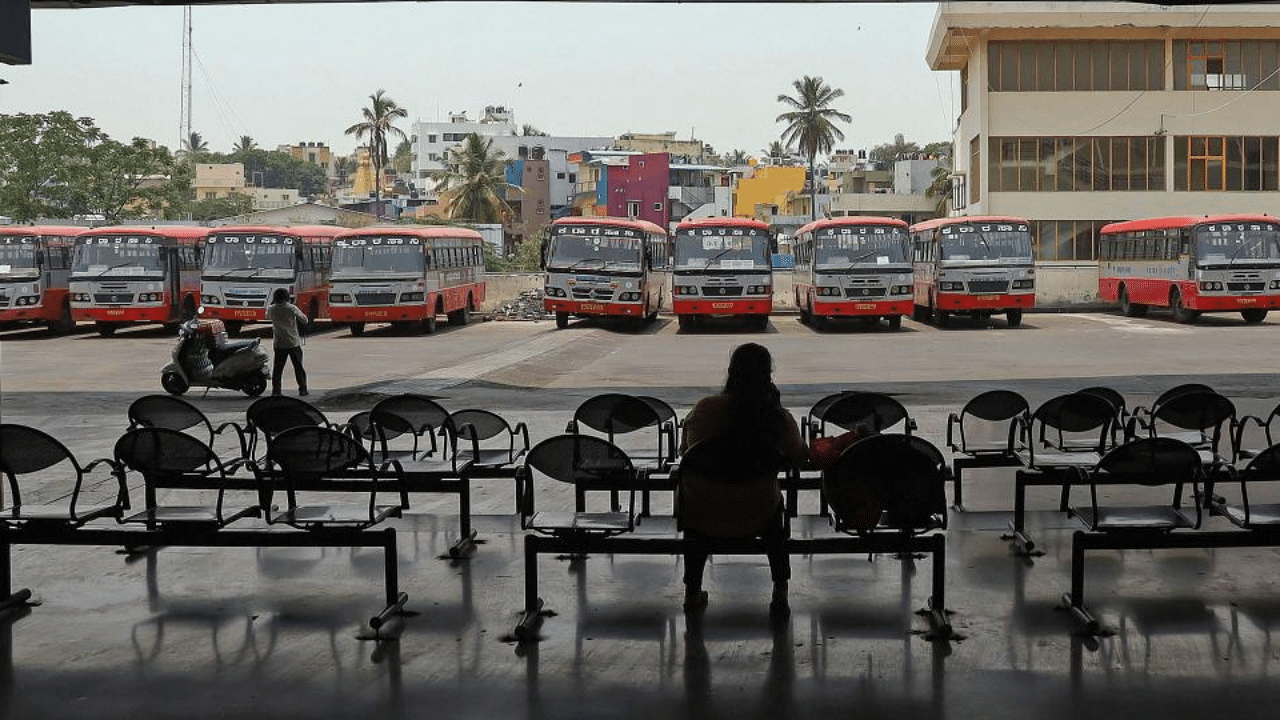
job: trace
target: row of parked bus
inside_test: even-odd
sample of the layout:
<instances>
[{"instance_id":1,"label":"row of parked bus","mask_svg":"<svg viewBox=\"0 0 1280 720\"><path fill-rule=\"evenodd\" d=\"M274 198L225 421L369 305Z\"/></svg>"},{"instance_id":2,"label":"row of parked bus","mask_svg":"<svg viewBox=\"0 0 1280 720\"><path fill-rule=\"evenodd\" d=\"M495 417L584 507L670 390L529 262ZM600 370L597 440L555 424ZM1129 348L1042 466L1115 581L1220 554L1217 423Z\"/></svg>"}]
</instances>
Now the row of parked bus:
<instances>
[{"instance_id":1,"label":"row of parked bus","mask_svg":"<svg viewBox=\"0 0 1280 720\"><path fill-rule=\"evenodd\" d=\"M347 229L329 226L231 226L216 228L178 226L81 228L65 226L0 226L0 325L24 322L42 323L55 332L70 332L77 321L93 322L100 335L108 336L124 325L146 323L173 325L202 307L206 317L222 319L230 335L238 333L245 323L265 322L267 306L276 289L284 288L310 320L327 319L348 325L353 335L362 335L366 323L389 323L403 330L431 332L442 315L452 324L466 324L486 297L481 234L466 228L399 226Z\"/></svg>"},{"instance_id":2,"label":"row of parked bus","mask_svg":"<svg viewBox=\"0 0 1280 720\"><path fill-rule=\"evenodd\" d=\"M1020 217L987 216L934 219L911 226L895 217L854 216L818 220L802 227L792 240L794 301L805 324L847 318L883 321L896 330L905 314L943 326L954 315L985 317L1002 314L1010 327L1020 326L1024 312L1035 305L1036 278L1030 222ZM775 239L770 227L761 221L736 218L708 218L681 222L670 239L660 226L640 220L579 217L556 220L543 252L545 271L544 305L563 329L571 316L655 319L669 278L672 310L685 330L713 317L737 318L762 330L773 308ZM1271 308L1280 307L1280 219L1267 215L1168 217L1113 223L1102 228L1098 257L1100 298L1118 303L1127 316L1141 316L1151 307L1169 307L1179 322L1193 322L1202 312L1239 311L1247 323L1260 323Z\"/></svg>"}]
</instances>

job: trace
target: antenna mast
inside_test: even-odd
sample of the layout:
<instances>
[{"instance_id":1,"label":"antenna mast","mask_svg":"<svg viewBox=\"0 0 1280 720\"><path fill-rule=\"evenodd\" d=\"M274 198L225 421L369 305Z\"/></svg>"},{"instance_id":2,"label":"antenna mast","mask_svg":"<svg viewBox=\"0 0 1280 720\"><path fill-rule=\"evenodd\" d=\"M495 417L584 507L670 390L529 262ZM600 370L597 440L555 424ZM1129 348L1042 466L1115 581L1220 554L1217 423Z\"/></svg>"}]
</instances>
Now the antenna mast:
<instances>
[{"instance_id":1,"label":"antenna mast","mask_svg":"<svg viewBox=\"0 0 1280 720\"><path fill-rule=\"evenodd\" d=\"M182 88L180 102L180 136L179 149L185 149L192 131L192 58L193 54L192 39L192 10L190 5L184 7L183 23L182 66Z\"/></svg>"}]
</instances>

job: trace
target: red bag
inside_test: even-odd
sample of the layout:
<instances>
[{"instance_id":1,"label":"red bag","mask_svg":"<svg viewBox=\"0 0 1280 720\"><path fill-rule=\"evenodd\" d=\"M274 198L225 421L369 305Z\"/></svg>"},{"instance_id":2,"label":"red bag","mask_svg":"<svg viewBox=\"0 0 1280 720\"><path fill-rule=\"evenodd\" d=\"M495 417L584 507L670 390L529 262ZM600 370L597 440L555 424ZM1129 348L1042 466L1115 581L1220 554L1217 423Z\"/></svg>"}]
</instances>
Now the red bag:
<instances>
[{"instance_id":1,"label":"red bag","mask_svg":"<svg viewBox=\"0 0 1280 720\"><path fill-rule=\"evenodd\" d=\"M840 454L848 447L858 440L865 436L865 432L855 429L834 437L820 437L813 440L810 446L810 458L814 467L821 470L826 470L833 467Z\"/></svg>"}]
</instances>

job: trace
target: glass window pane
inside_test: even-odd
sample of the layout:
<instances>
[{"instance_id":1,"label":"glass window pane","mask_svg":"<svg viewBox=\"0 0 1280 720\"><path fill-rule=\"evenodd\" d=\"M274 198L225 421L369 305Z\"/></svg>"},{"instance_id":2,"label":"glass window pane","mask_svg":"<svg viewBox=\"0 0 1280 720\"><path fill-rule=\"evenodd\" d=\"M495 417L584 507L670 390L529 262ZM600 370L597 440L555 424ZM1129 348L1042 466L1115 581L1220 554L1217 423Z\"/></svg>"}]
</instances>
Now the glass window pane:
<instances>
[{"instance_id":1,"label":"glass window pane","mask_svg":"<svg viewBox=\"0 0 1280 720\"><path fill-rule=\"evenodd\" d=\"M1129 165L1129 138L1111 138L1110 144L1111 148L1111 166L1110 181L1112 190L1123 191L1130 189Z\"/></svg>"},{"instance_id":2,"label":"glass window pane","mask_svg":"<svg viewBox=\"0 0 1280 720\"><path fill-rule=\"evenodd\" d=\"M1093 190L1098 191L1104 191L1111 190L1110 179L1111 172L1110 143L1108 138L1093 138Z\"/></svg>"},{"instance_id":3,"label":"glass window pane","mask_svg":"<svg viewBox=\"0 0 1280 720\"><path fill-rule=\"evenodd\" d=\"M1165 151L1166 143L1165 139L1156 137L1147 139L1147 154L1148 190L1166 191L1165 168Z\"/></svg>"},{"instance_id":4,"label":"glass window pane","mask_svg":"<svg viewBox=\"0 0 1280 720\"><path fill-rule=\"evenodd\" d=\"M1237 137L1227 138L1226 147L1226 166L1225 189L1231 191L1243 190L1244 160L1244 147L1243 138Z\"/></svg>"},{"instance_id":5,"label":"glass window pane","mask_svg":"<svg viewBox=\"0 0 1280 720\"><path fill-rule=\"evenodd\" d=\"M1147 75L1147 83L1146 88L1152 90L1163 90L1165 86L1165 44L1159 40L1148 43L1148 51L1146 55Z\"/></svg>"},{"instance_id":6,"label":"glass window pane","mask_svg":"<svg viewBox=\"0 0 1280 720\"><path fill-rule=\"evenodd\" d=\"M1070 260L1074 259L1073 243L1073 221L1058 221L1051 224L1056 226L1055 233L1056 244L1055 255L1056 259L1061 260Z\"/></svg>"},{"instance_id":7,"label":"glass window pane","mask_svg":"<svg viewBox=\"0 0 1280 720\"><path fill-rule=\"evenodd\" d=\"M1018 155L1018 171L1017 188L1022 191L1037 191L1038 163L1038 142L1032 138L1021 138L1018 142L1019 146Z\"/></svg>"},{"instance_id":8,"label":"glass window pane","mask_svg":"<svg viewBox=\"0 0 1280 720\"><path fill-rule=\"evenodd\" d=\"M1057 191L1057 167L1056 138L1042 138L1037 141L1039 145L1039 154L1040 160L1038 165L1040 174L1038 189L1042 191Z\"/></svg>"},{"instance_id":9,"label":"glass window pane","mask_svg":"<svg viewBox=\"0 0 1280 720\"><path fill-rule=\"evenodd\" d=\"M1259 78L1266 78L1260 89L1271 90L1280 89L1280 73L1275 72L1280 66L1280 60L1278 60L1278 49L1280 49L1280 43L1273 41L1263 41L1259 44Z\"/></svg>"},{"instance_id":10,"label":"glass window pane","mask_svg":"<svg viewBox=\"0 0 1280 720\"><path fill-rule=\"evenodd\" d=\"M1119 42L1112 42L1107 44L1110 66L1110 90L1128 90L1128 74L1125 49L1125 43Z\"/></svg>"},{"instance_id":11,"label":"glass window pane","mask_svg":"<svg viewBox=\"0 0 1280 720\"><path fill-rule=\"evenodd\" d=\"M1280 157L1280 138L1274 137L1262 138L1262 191L1275 191L1280 189L1280 167L1278 167L1278 157Z\"/></svg>"},{"instance_id":12,"label":"glass window pane","mask_svg":"<svg viewBox=\"0 0 1280 720\"><path fill-rule=\"evenodd\" d=\"M1035 257L1039 260L1057 260L1056 224L1052 221L1036 222L1037 234L1037 243L1038 247L1035 248Z\"/></svg>"},{"instance_id":13,"label":"glass window pane","mask_svg":"<svg viewBox=\"0 0 1280 720\"><path fill-rule=\"evenodd\" d=\"M1126 67L1128 75L1128 88L1134 90L1146 89L1146 43L1138 42L1126 43Z\"/></svg>"},{"instance_id":14,"label":"glass window pane","mask_svg":"<svg viewBox=\"0 0 1280 720\"><path fill-rule=\"evenodd\" d=\"M1071 42L1073 56L1074 72L1074 90L1094 90L1092 83L1092 49L1093 43L1085 42Z\"/></svg>"},{"instance_id":15,"label":"glass window pane","mask_svg":"<svg viewBox=\"0 0 1280 720\"><path fill-rule=\"evenodd\" d=\"M1071 91L1075 89L1074 78L1074 65L1072 57L1072 53L1077 43L1065 41L1054 42L1055 56L1055 79L1054 90L1063 91Z\"/></svg>"},{"instance_id":16,"label":"glass window pane","mask_svg":"<svg viewBox=\"0 0 1280 720\"><path fill-rule=\"evenodd\" d=\"M1260 190L1262 186L1262 139L1258 137L1247 137L1243 139L1244 143L1243 150L1244 154L1243 169L1244 173L1243 190Z\"/></svg>"},{"instance_id":17,"label":"glass window pane","mask_svg":"<svg viewBox=\"0 0 1280 720\"><path fill-rule=\"evenodd\" d=\"M998 179L1000 188L1005 191L1015 191L1019 189L1017 172L1018 166L1018 140L1014 138L1005 138L1000 141L1000 175ZM990 179L993 184L998 181L994 173Z\"/></svg>"},{"instance_id":18,"label":"glass window pane","mask_svg":"<svg viewBox=\"0 0 1280 720\"><path fill-rule=\"evenodd\" d=\"M1110 89L1109 82L1109 72L1108 43L1104 42L1091 43L1092 66L1092 90L1100 91Z\"/></svg>"},{"instance_id":19,"label":"glass window pane","mask_svg":"<svg viewBox=\"0 0 1280 720\"><path fill-rule=\"evenodd\" d=\"M1174 90L1187 90L1187 65L1188 43L1183 40L1175 40L1172 44L1172 55L1174 59L1173 70L1173 78Z\"/></svg>"},{"instance_id":20,"label":"glass window pane","mask_svg":"<svg viewBox=\"0 0 1280 720\"><path fill-rule=\"evenodd\" d=\"M1035 87L1036 71L1036 56L1033 43L1017 43L1019 63L1018 74L1018 91L1029 91Z\"/></svg>"},{"instance_id":21,"label":"glass window pane","mask_svg":"<svg viewBox=\"0 0 1280 720\"><path fill-rule=\"evenodd\" d=\"M1189 189L1189 160L1188 155L1190 138L1181 138L1175 138L1174 144L1175 148L1174 173L1174 189L1177 191L1184 191Z\"/></svg>"},{"instance_id":22,"label":"glass window pane","mask_svg":"<svg viewBox=\"0 0 1280 720\"><path fill-rule=\"evenodd\" d=\"M1259 54L1261 42L1256 41L1247 41L1240 43L1242 55L1240 72L1244 74L1245 88L1251 88L1266 74L1260 72Z\"/></svg>"},{"instance_id":23,"label":"glass window pane","mask_svg":"<svg viewBox=\"0 0 1280 720\"><path fill-rule=\"evenodd\" d=\"M1223 190L1223 178L1225 167L1224 163L1219 157L1211 157L1206 160L1205 185L1205 189L1210 190Z\"/></svg>"}]
</instances>

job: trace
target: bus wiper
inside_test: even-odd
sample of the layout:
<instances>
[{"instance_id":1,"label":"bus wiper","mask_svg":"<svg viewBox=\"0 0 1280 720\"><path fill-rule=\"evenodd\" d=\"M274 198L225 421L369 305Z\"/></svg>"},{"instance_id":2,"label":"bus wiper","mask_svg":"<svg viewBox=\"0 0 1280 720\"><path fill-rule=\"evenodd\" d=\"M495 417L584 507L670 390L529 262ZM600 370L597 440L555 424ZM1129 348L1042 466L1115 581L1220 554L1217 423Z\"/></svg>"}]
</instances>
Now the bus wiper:
<instances>
[{"instance_id":1,"label":"bus wiper","mask_svg":"<svg viewBox=\"0 0 1280 720\"><path fill-rule=\"evenodd\" d=\"M124 260L109 266L94 276L97 277L101 277L112 270L127 266L133 264L135 260Z\"/></svg>"},{"instance_id":2,"label":"bus wiper","mask_svg":"<svg viewBox=\"0 0 1280 720\"><path fill-rule=\"evenodd\" d=\"M709 258L705 267L710 267L717 262L720 258L737 248L726 248L715 255Z\"/></svg>"},{"instance_id":3,"label":"bus wiper","mask_svg":"<svg viewBox=\"0 0 1280 720\"><path fill-rule=\"evenodd\" d=\"M993 252L989 244L985 238L985 235L981 230L976 231L977 237L984 247L985 251L985 259L999 259L993 256Z\"/></svg>"},{"instance_id":4,"label":"bus wiper","mask_svg":"<svg viewBox=\"0 0 1280 720\"><path fill-rule=\"evenodd\" d=\"M607 263L603 258L597 257L592 257L588 258L584 258L574 262L567 267L566 270L571 270L575 269L584 263L591 262L599 262L602 266Z\"/></svg>"},{"instance_id":5,"label":"bus wiper","mask_svg":"<svg viewBox=\"0 0 1280 720\"><path fill-rule=\"evenodd\" d=\"M1232 266L1237 258L1245 249L1255 247L1258 241L1258 238L1253 238L1250 242L1239 244L1232 252L1228 259L1227 263L1228 269Z\"/></svg>"}]
</instances>

